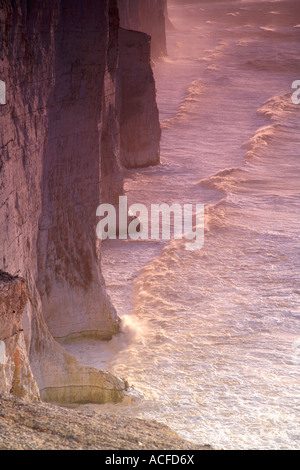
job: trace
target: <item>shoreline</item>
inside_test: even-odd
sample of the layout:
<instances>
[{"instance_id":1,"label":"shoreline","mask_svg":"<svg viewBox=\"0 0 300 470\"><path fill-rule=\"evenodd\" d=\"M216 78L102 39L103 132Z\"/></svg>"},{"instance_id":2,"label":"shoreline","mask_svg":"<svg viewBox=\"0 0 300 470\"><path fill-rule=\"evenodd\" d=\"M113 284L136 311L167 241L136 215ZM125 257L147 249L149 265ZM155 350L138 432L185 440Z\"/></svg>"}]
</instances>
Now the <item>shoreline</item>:
<instances>
[{"instance_id":1,"label":"shoreline","mask_svg":"<svg viewBox=\"0 0 300 470\"><path fill-rule=\"evenodd\" d=\"M0 395L0 450L213 450L209 445L196 445L181 438L168 427L155 421L135 418L125 418L116 414L104 412L103 413L85 412L80 411L42 402L19 399L9 394Z\"/></svg>"}]
</instances>

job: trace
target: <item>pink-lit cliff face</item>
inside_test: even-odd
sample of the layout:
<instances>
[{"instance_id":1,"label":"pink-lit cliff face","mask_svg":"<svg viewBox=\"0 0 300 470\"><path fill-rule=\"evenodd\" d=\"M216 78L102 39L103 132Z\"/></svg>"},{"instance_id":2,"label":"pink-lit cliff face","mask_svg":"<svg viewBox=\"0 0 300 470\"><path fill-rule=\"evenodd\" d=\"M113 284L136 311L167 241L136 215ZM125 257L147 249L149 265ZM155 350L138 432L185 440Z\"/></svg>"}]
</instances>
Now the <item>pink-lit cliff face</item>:
<instances>
[{"instance_id":1,"label":"pink-lit cliff face","mask_svg":"<svg viewBox=\"0 0 300 470\"><path fill-rule=\"evenodd\" d=\"M31 364L43 398L69 400L88 400L88 387L98 383L101 401L101 387L106 388L106 378L96 371L92 375L66 353L53 339L51 335L59 337L89 333L108 338L118 330L118 320L114 309L105 293L104 283L100 271L94 232L94 209L100 200L101 164L101 130L99 126L107 117L109 104L105 94L106 77L105 72L108 60L109 36L118 35L118 15L114 26L109 24L109 2L104 2L101 9L96 2L92 2L89 9L85 9L82 2L73 2L71 10L69 2L53 2L41 8L37 5L13 5L7 0L1 10L1 22L6 24L1 50L3 78L7 87L7 104L1 108L1 143L2 147L1 196L1 262L4 270L19 274L25 278L28 286L29 300L25 316L25 337L30 354ZM122 180L113 170L110 175L115 179L117 191L122 188ZM107 389L114 390L113 380ZM121 393L122 385L115 384Z\"/></svg>"},{"instance_id":2,"label":"pink-lit cliff face","mask_svg":"<svg viewBox=\"0 0 300 470\"><path fill-rule=\"evenodd\" d=\"M168 18L167 13L167 0L118 0L118 6L120 13L120 27L130 30L133 30L146 33L151 36L151 51L152 57L155 61L158 57L166 55L167 51L166 38L166 22Z\"/></svg>"},{"instance_id":3,"label":"pink-lit cliff face","mask_svg":"<svg viewBox=\"0 0 300 470\"><path fill-rule=\"evenodd\" d=\"M29 299L24 315L24 333L33 371L43 398L66 401L102 401L107 399L118 400L125 385L111 376L84 368L53 340L53 336L60 342L68 338L88 337L108 339L119 330L119 318L106 292L100 266L100 247L96 235L96 209L102 201L114 203L123 191L123 173L120 157L120 112L122 100L126 99L121 90L119 63L119 15L116 1L90 2L88 9L83 1L58 0L52 3L14 2L3 0L0 11L2 28L1 47L1 78L6 87L6 104L0 107L1 171L0 175L1 207L1 245L0 257L2 270L21 275L28 285ZM155 123L149 123L159 128L153 77L150 65L150 51L136 63L137 69L142 63L151 89L147 105L139 109L141 120L146 120L149 105L156 109ZM155 163L159 162L159 143L155 143ZM145 166L146 157L140 162L135 158L135 166ZM146 96L148 82L140 85ZM134 56L130 66L135 67Z\"/></svg>"}]
</instances>

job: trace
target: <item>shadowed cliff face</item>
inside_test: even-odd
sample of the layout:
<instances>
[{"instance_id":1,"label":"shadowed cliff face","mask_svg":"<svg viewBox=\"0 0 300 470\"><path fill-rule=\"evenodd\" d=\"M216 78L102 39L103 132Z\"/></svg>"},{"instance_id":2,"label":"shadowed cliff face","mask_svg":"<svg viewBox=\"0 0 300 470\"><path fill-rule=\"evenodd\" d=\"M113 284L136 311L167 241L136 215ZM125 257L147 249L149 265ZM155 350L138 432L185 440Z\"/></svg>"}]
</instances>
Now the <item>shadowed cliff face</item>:
<instances>
[{"instance_id":1,"label":"shadowed cliff face","mask_svg":"<svg viewBox=\"0 0 300 470\"><path fill-rule=\"evenodd\" d=\"M121 162L127 168L145 167L151 165L157 165L160 161L160 150L161 130L159 120L159 114L156 102L156 92L155 83L152 70L150 63L150 37L143 33L120 29L120 82L121 94L120 119L121 153Z\"/></svg>"},{"instance_id":2,"label":"shadowed cliff face","mask_svg":"<svg viewBox=\"0 0 300 470\"><path fill-rule=\"evenodd\" d=\"M116 0L110 2L109 7L109 39L107 53L107 66L105 70L104 83L105 88L104 97L102 103L103 109L101 117L101 152L102 156L101 161L101 200L113 204L118 204L119 199L119 195L123 193L123 178L121 166L119 158L120 156L120 141L119 118L119 98L121 92L118 85L119 53L118 35L119 29L119 14Z\"/></svg>"},{"instance_id":3,"label":"shadowed cliff face","mask_svg":"<svg viewBox=\"0 0 300 470\"><path fill-rule=\"evenodd\" d=\"M153 59L156 59L161 56L167 54L166 40L165 23L166 21L165 16L167 9L167 0L118 0L118 4L120 15L120 26L125 29L134 30L146 33L151 36L151 54Z\"/></svg>"},{"instance_id":4,"label":"shadowed cliff face","mask_svg":"<svg viewBox=\"0 0 300 470\"><path fill-rule=\"evenodd\" d=\"M100 264L101 246L96 237L96 209L101 202L117 203L119 195L123 192L122 164L131 167L158 163L160 131L155 96L155 85L151 68L149 38L146 34L123 31L119 44L119 19L117 0L57 0L49 1L1 0L0 17L1 30L0 53L0 77L6 85L6 104L0 107L0 269L21 275L26 281L28 298L20 309L22 313L23 345L19 350L29 357L32 371L39 388L41 399L64 402L90 402L117 401L123 397L124 385L122 381L98 370L84 367L58 343L70 338L93 337L109 340L119 329L119 319L106 292ZM134 118L126 112L127 106L135 110ZM131 140L134 125L136 138Z\"/></svg>"}]
</instances>

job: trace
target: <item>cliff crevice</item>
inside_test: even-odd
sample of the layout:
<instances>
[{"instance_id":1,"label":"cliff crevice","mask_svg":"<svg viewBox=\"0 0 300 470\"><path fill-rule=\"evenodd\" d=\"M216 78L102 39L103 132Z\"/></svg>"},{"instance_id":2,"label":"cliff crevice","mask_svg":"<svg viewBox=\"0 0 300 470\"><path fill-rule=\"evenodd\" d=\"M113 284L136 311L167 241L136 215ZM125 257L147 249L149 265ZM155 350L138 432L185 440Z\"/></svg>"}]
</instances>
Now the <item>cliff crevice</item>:
<instances>
[{"instance_id":1,"label":"cliff crevice","mask_svg":"<svg viewBox=\"0 0 300 470\"><path fill-rule=\"evenodd\" d=\"M39 391L31 370L23 332L22 322L24 309L28 299L26 285L24 280L4 272L0 271L0 339L2 352L0 363L0 390L6 393L10 393L20 398L39 399Z\"/></svg>"}]
</instances>

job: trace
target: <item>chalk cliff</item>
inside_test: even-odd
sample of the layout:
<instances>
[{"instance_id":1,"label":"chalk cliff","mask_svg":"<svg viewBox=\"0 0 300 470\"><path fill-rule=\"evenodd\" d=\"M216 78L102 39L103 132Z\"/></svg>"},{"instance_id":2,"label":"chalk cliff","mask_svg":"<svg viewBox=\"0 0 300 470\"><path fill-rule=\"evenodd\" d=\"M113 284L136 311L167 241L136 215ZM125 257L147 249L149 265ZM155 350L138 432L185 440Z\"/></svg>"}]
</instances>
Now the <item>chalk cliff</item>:
<instances>
[{"instance_id":1,"label":"chalk cliff","mask_svg":"<svg viewBox=\"0 0 300 470\"><path fill-rule=\"evenodd\" d=\"M154 78L150 62L150 36L139 32L120 29L120 70L119 74L121 93L120 118L121 156L121 162L127 168L145 167L151 165L157 165L160 161L160 150L161 130L159 120L159 114L156 102L156 91Z\"/></svg>"},{"instance_id":2,"label":"chalk cliff","mask_svg":"<svg viewBox=\"0 0 300 470\"><path fill-rule=\"evenodd\" d=\"M0 72L7 89L7 104L0 107L0 146L1 150L0 195L0 260L2 269L11 273L19 273L26 281L29 297L23 321L25 338L32 369L43 399L59 401L97 401L121 399L124 387L122 382L100 371L83 367L52 338L83 335L109 339L119 329L119 322L115 310L106 294L100 267L99 247L95 232L96 222L96 209L101 200L101 172L109 168L110 183L104 191L109 199L122 190L122 176L118 153L110 136L118 125L114 105L117 53L113 54L118 37L118 19L115 1L103 0L101 9L97 0L90 1L88 9L84 0L55 0L51 2L31 2L2 0L0 21L7 26L2 30Z\"/></svg>"},{"instance_id":3,"label":"chalk cliff","mask_svg":"<svg viewBox=\"0 0 300 470\"><path fill-rule=\"evenodd\" d=\"M167 53L166 38L166 20L165 16L167 11L167 0L118 0L118 4L120 15L120 26L125 29L138 31L146 33L151 36L151 55L154 60Z\"/></svg>"},{"instance_id":4,"label":"chalk cliff","mask_svg":"<svg viewBox=\"0 0 300 470\"><path fill-rule=\"evenodd\" d=\"M17 393L26 396L37 396L36 382L43 400L63 402L91 402L118 401L122 399L125 387L124 382L107 373L83 366L60 345L65 339L88 337L109 340L119 329L119 319L106 291L101 269L101 246L96 237L96 208L102 202L116 203L123 190L122 164L129 167L153 164L159 162L159 143L160 133L153 75L150 65L149 37L145 34L119 31L119 16L116 0L89 1L79 0L28 1L22 0L1 0L0 11L1 34L0 45L0 78L6 84L6 104L0 107L0 269L21 276L26 282L11 280L1 289L3 314L0 318L0 332L10 337L8 323L1 323L16 301L15 312L19 312L16 324L23 329L8 347L8 362L0 367L0 389L25 390ZM132 136L133 125L137 126L131 149L129 140ZM132 105L135 116L126 115L126 109ZM14 378L17 368L26 380ZM134 76L134 90L129 83Z\"/></svg>"},{"instance_id":5,"label":"chalk cliff","mask_svg":"<svg viewBox=\"0 0 300 470\"><path fill-rule=\"evenodd\" d=\"M74 2L62 0L59 12L55 19L55 32L53 40L54 59L52 72L55 78L47 99L47 135L43 146L41 184L43 189L41 213L38 236L38 272L37 285L42 303L43 315L52 335L58 339L80 336L110 339L118 330L119 322L115 311L106 295L97 252L97 241L95 228L97 224L96 210L101 202L101 188L110 202L122 191L122 176L118 158L118 126L115 100L118 59L118 20L116 3L111 0L106 9L100 8L97 1L90 2L88 8L83 0Z\"/></svg>"},{"instance_id":6,"label":"chalk cliff","mask_svg":"<svg viewBox=\"0 0 300 470\"><path fill-rule=\"evenodd\" d=\"M22 324L23 314L28 298L27 290L25 281L16 277L12 277L6 273L0 271L0 338L2 350L0 365L0 390L5 393L11 393L16 396L35 399L39 399L39 391L35 380L32 373L26 348Z\"/></svg>"}]
</instances>

